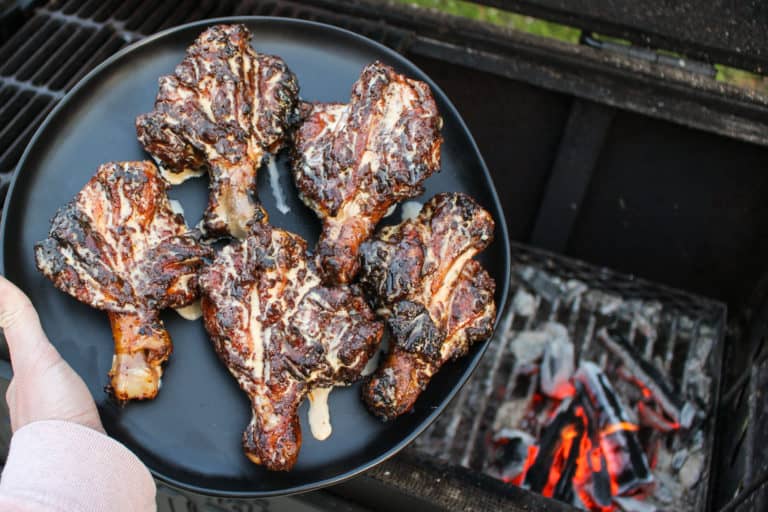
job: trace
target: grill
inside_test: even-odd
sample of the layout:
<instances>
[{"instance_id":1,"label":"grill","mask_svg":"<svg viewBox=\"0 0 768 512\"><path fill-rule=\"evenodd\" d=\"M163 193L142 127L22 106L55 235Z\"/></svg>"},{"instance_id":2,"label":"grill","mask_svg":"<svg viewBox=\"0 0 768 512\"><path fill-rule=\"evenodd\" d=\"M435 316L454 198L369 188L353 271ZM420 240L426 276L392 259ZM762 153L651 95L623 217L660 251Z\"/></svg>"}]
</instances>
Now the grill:
<instances>
[{"instance_id":1,"label":"grill","mask_svg":"<svg viewBox=\"0 0 768 512\"><path fill-rule=\"evenodd\" d=\"M510 347L520 335L554 321L565 326L579 359L595 361L617 385L618 356L599 337L603 326L663 371L676 395L697 405L697 440L674 434L662 440L667 459L685 451L674 462L673 481L693 452L702 454L698 482L687 487L677 503L654 497L647 502L694 510L764 510L768 505L768 406L763 390L768 382L768 277L762 277L768 260L765 163L768 159L768 96L713 80L715 62L760 72L766 68L768 49L764 28L768 13L759 1L728 7L725 14L706 2L687 0L671 11L650 0L637 1L618 14L607 0L579 1L568 6L555 0L485 2L581 28L580 44L569 44L390 2L359 0L270 1L41 0L18 3L0 1L0 198L5 196L14 167L37 126L63 95L92 68L126 45L156 31L190 21L221 16L251 14L293 17L330 23L366 35L406 55L435 79L456 105L472 131L500 190L514 247L511 308L474 377L437 422L406 451L356 479L333 488L299 497L248 503L186 495L162 486L159 498L160 510L388 510L392 508L491 510L567 510L571 507L494 478L491 447L500 408L520 393L511 376L516 363ZM603 36L625 39L633 45L617 44ZM661 47L679 54L656 52Z\"/></svg>"},{"instance_id":2,"label":"grill","mask_svg":"<svg viewBox=\"0 0 768 512\"><path fill-rule=\"evenodd\" d=\"M657 506L676 510L704 510L708 504L707 483L714 437L714 416L719 379L726 311L721 304L662 287L521 246L514 246L510 306L500 325L495 340L476 375L430 429L413 443L416 450L442 460L493 475L488 455L492 438L509 405L517 406L528 399L528 382L518 383L520 373L516 372L514 344L523 336L549 322L556 322L566 327L575 347L576 359L596 361L617 384L616 373L607 370L618 361L615 352L608 351L603 340L608 330L612 339L624 338L635 349L637 360L653 360L659 369L671 379L674 392L707 409L702 411L700 424L690 430L702 438L696 441L683 435L666 437L654 472L659 485ZM689 451L705 454L699 475L685 475L664 465L679 452L679 457L690 457ZM671 487L681 485L679 478L698 483L685 491L679 501L672 501ZM697 442L701 448L691 450Z\"/></svg>"}]
</instances>

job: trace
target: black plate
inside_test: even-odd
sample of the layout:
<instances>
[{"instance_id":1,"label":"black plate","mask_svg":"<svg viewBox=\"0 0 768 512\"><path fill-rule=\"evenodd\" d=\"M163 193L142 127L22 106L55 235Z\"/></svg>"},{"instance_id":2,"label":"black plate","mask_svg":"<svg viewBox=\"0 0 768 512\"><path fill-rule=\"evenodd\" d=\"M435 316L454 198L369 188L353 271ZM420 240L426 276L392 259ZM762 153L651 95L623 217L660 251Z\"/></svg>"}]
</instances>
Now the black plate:
<instances>
[{"instance_id":1,"label":"black plate","mask_svg":"<svg viewBox=\"0 0 768 512\"><path fill-rule=\"evenodd\" d=\"M398 54L360 35L322 24L287 19L246 17L211 20L178 27L148 38L121 51L94 70L66 96L39 129L20 161L3 212L1 262L3 273L29 293L54 344L87 383L96 400L107 432L134 451L162 482L205 494L258 497L305 491L336 483L375 465L403 448L432 422L471 374L488 343L476 345L468 356L443 368L419 399L413 413L384 424L368 414L359 398L359 386L334 390L329 400L334 434L323 443L312 438L306 423L307 402L300 409L304 441L295 469L286 473L272 473L250 463L241 452L240 438L250 416L248 400L216 356L200 321L188 322L168 310L163 316L175 346L156 400L118 407L104 392L112 356L112 338L107 316L60 292L34 268L33 244L47 235L50 220L58 207L69 201L104 162L147 158L135 137L134 117L152 108L159 76L172 71L187 47L206 26L220 22L246 24L254 34L254 47L263 52L280 55L298 76L303 99L347 102L353 83L364 66L378 58L410 76L427 82L432 88L445 122L441 172L428 180L422 201L441 191L463 191L470 194L491 211L497 223L496 239L481 259L497 283L496 303L502 311L509 281L508 237L503 214L491 177L466 126L444 93L418 68ZM291 210L286 216L277 211L266 168L259 173L259 192L274 224L303 235L312 246L318 237L319 223L314 214L301 204L287 172L285 155L279 157L280 181ZM188 224L196 224L208 199L205 179L189 181L170 193L184 204ZM401 218L398 210L389 220Z\"/></svg>"}]
</instances>

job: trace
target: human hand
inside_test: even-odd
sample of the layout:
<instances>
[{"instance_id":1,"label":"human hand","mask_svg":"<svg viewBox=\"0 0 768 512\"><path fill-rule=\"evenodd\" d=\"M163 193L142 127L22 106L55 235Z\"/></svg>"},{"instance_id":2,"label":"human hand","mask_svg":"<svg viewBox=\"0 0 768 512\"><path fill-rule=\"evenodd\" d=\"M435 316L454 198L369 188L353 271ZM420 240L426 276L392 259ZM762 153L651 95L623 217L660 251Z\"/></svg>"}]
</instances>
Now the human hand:
<instances>
[{"instance_id":1,"label":"human hand","mask_svg":"<svg viewBox=\"0 0 768 512\"><path fill-rule=\"evenodd\" d=\"M14 376L7 390L6 397L10 413L11 425L13 432L32 422L43 420L61 420L77 423L100 432L104 432L94 401L84 382L60 355L49 341L40 323L38 315L28 297L19 289L4 277L0 275L0 325L8 344Z\"/></svg>"}]
</instances>

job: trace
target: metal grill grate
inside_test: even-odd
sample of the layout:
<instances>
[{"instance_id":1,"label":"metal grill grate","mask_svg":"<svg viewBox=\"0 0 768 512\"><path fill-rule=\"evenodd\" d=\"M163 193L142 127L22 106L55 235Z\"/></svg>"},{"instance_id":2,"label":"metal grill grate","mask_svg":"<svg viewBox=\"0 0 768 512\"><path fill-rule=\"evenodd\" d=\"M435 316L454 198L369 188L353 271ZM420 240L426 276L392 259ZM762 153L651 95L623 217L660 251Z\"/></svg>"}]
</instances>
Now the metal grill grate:
<instances>
[{"instance_id":1,"label":"metal grill grate","mask_svg":"<svg viewBox=\"0 0 768 512\"><path fill-rule=\"evenodd\" d=\"M0 201L4 197L13 169L34 132L45 117L66 92L94 67L121 48L152 33L174 26L202 19L236 15L259 15L282 16L328 22L350 29L395 48L408 39L407 32L364 19L349 17L296 2L252 1L184 1L179 3L154 0L109 1L89 0L54 0L35 10L33 16L9 39L0 47L0 138Z\"/></svg>"},{"instance_id":2,"label":"metal grill grate","mask_svg":"<svg viewBox=\"0 0 768 512\"><path fill-rule=\"evenodd\" d=\"M677 393L702 409L702 421L699 428L666 438L667 454L684 452L699 444L705 460L696 484L689 490L682 488L686 509L703 510L708 502L708 484L715 429L715 419L725 323L725 308L720 304L557 256L514 244L510 307L501 322L494 339L475 374L449 408L424 435L420 436L413 445L417 451L478 471L486 471L487 455L497 413L505 402L512 400L515 389L513 369L515 360L509 345L518 333L538 328L545 322L555 321L565 325L575 346L577 360L592 360L604 367L613 359L597 340L598 330L608 326L621 331L639 353L666 373ZM661 476L661 461L656 471L662 488L676 485L666 472ZM681 503L663 502L664 492L657 503L663 507Z\"/></svg>"}]
</instances>

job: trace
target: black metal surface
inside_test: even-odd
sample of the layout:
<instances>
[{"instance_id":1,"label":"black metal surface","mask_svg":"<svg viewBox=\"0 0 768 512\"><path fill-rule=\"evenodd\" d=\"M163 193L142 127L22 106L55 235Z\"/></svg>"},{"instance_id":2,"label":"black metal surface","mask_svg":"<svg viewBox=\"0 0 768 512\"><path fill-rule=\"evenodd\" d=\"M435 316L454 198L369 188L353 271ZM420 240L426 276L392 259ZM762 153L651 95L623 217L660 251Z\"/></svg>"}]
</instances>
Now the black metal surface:
<instances>
[{"instance_id":1,"label":"black metal surface","mask_svg":"<svg viewBox=\"0 0 768 512\"><path fill-rule=\"evenodd\" d=\"M443 367L418 400L412 413L385 424L368 414L359 397L359 385L336 390L330 397L334 435L321 443L306 434L298 461L291 473L270 472L249 462L241 453L240 437L251 416L248 400L215 356L200 322L186 322L171 312L163 318L177 348L163 379L163 390L154 401L120 407L103 390L112 355L111 334L104 315L57 291L35 268L30 252L35 241L44 237L56 208L68 202L104 161L147 158L135 138L134 117L152 107L157 88L157 78L173 69L196 36L212 21L184 26L144 40L101 65L65 97L35 135L19 165L3 212L2 271L30 295L54 344L85 381L96 399L106 430L140 456L156 477L170 485L202 493L236 496L265 496L312 490L354 476L396 453L427 427L467 379L488 343L474 345L467 357ZM504 217L491 178L468 130L444 93L414 65L392 51L358 35L319 24L275 18L229 18L217 22L244 22L254 33L254 46L265 52L281 55L298 78L304 98L319 101L346 101L352 84L364 66L377 59L431 85L444 121L441 172L426 182L424 199L442 191L465 191L500 219ZM291 212L280 214L269 191L267 172L258 174L262 202L270 214L270 222L302 235L313 247L319 231L317 219L300 201L288 181L287 158L277 159ZM504 222L497 222L496 239L480 259L498 284L496 302L502 312L508 286L509 246ZM184 206L189 224L195 224L207 202L206 180L196 180L170 191ZM304 431L308 433L305 403L300 412Z\"/></svg>"},{"instance_id":2,"label":"black metal surface","mask_svg":"<svg viewBox=\"0 0 768 512\"><path fill-rule=\"evenodd\" d=\"M762 278L735 326L731 338L743 338L745 342L741 347L729 346L724 365L724 381L726 385L723 390L722 409L719 420L718 473L721 477L719 484L715 489L715 505L726 510L759 511L768 509L768 395L766 391L768 387L768 274Z\"/></svg>"},{"instance_id":3,"label":"black metal surface","mask_svg":"<svg viewBox=\"0 0 768 512\"><path fill-rule=\"evenodd\" d=\"M645 59L636 59L624 53L617 53L474 23L462 18L441 15L398 5L389 5L384 12L381 4L370 0L312 0L321 6L344 6L346 12L387 21L383 28L391 24L412 31L413 36L406 48L407 52L434 58L523 81L544 88L658 118L764 145L768 144L768 125L766 121L768 98L765 94L728 85L679 65L671 66Z\"/></svg>"},{"instance_id":4,"label":"black metal surface","mask_svg":"<svg viewBox=\"0 0 768 512\"><path fill-rule=\"evenodd\" d=\"M610 128L615 113L614 109L583 100L574 100L570 114L550 176L531 237L531 244L557 252L564 252L592 176L599 155Z\"/></svg>"},{"instance_id":5,"label":"black metal surface","mask_svg":"<svg viewBox=\"0 0 768 512\"><path fill-rule=\"evenodd\" d=\"M372 469L361 476L334 487L329 490L361 503L365 503L376 512L390 512L394 510L427 512L450 511L484 512L489 511L529 512L536 511L559 512L575 512L577 509L556 501L551 500L460 466L443 464L431 454L420 453L410 448L397 456Z\"/></svg>"},{"instance_id":6,"label":"black metal surface","mask_svg":"<svg viewBox=\"0 0 768 512\"><path fill-rule=\"evenodd\" d=\"M641 45L671 50L709 62L717 62L762 72L768 69L768 32L764 29L768 23L768 4L760 0L729 1L725 0L686 0L671 2L655 0L636 0L628 2L623 0L480 0L480 2L582 28L591 31L629 40Z\"/></svg>"},{"instance_id":7,"label":"black metal surface","mask_svg":"<svg viewBox=\"0 0 768 512\"><path fill-rule=\"evenodd\" d=\"M578 258L727 302L733 311L742 308L768 261L768 204L764 199L768 193L768 152L754 146L737 144L722 138L619 112L615 117L575 223L565 252Z\"/></svg>"}]
</instances>

